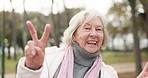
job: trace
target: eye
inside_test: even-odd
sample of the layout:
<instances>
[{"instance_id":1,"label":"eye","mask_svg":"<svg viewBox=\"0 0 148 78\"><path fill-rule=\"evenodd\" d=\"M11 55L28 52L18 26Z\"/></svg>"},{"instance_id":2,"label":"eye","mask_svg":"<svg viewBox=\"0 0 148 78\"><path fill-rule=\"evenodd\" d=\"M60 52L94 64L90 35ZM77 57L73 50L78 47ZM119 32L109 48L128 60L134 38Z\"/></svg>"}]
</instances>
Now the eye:
<instances>
[{"instance_id":1,"label":"eye","mask_svg":"<svg viewBox=\"0 0 148 78\"><path fill-rule=\"evenodd\" d=\"M84 27L85 32L86 31L90 31L91 29L91 28L87 23Z\"/></svg>"},{"instance_id":2,"label":"eye","mask_svg":"<svg viewBox=\"0 0 148 78\"><path fill-rule=\"evenodd\" d=\"M101 28L96 28L96 32L97 30L99 32L104 30Z\"/></svg>"},{"instance_id":3,"label":"eye","mask_svg":"<svg viewBox=\"0 0 148 78\"><path fill-rule=\"evenodd\" d=\"M91 28L90 27L86 27L83 29L87 30L91 30Z\"/></svg>"}]
</instances>

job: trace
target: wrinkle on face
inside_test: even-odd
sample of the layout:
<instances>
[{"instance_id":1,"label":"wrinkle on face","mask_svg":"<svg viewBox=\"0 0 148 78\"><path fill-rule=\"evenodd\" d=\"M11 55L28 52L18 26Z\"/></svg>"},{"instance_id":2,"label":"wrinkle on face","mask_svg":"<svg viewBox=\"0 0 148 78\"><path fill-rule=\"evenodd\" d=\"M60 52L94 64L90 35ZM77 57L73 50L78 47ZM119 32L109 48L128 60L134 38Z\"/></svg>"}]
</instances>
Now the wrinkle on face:
<instances>
[{"instance_id":1,"label":"wrinkle on face","mask_svg":"<svg viewBox=\"0 0 148 78\"><path fill-rule=\"evenodd\" d=\"M79 45L80 47L87 51L91 53L94 53L100 49L102 45L104 37L103 30L103 25L101 19L97 17L94 18L88 22L87 22L83 25L82 25L78 28L74 34L74 41L76 41Z\"/></svg>"}]
</instances>

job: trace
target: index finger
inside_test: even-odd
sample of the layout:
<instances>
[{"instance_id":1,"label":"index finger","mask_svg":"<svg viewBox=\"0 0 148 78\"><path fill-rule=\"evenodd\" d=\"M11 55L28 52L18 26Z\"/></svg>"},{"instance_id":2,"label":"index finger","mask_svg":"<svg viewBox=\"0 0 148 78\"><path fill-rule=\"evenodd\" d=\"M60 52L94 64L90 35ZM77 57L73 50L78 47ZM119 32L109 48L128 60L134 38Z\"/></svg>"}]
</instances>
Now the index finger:
<instances>
[{"instance_id":1,"label":"index finger","mask_svg":"<svg viewBox=\"0 0 148 78\"><path fill-rule=\"evenodd\" d=\"M50 24L46 24L43 34L41 38L41 41L44 43L46 43L47 40L50 32L51 30Z\"/></svg>"},{"instance_id":2,"label":"index finger","mask_svg":"<svg viewBox=\"0 0 148 78\"><path fill-rule=\"evenodd\" d=\"M30 32L30 34L34 42L35 40L35 43L38 39L37 33L33 25L30 21L27 21L26 24Z\"/></svg>"}]
</instances>

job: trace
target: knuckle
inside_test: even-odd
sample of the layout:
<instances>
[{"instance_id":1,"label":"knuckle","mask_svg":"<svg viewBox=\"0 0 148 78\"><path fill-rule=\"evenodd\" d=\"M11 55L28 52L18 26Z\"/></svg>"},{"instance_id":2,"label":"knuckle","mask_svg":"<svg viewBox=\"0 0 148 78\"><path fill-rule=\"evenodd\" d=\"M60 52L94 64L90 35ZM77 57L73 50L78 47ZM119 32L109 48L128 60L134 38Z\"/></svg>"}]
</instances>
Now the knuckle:
<instances>
[{"instance_id":1,"label":"knuckle","mask_svg":"<svg viewBox=\"0 0 148 78\"><path fill-rule=\"evenodd\" d=\"M25 50L27 50L29 47L27 44L24 49Z\"/></svg>"},{"instance_id":2,"label":"knuckle","mask_svg":"<svg viewBox=\"0 0 148 78\"><path fill-rule=\"evenodd\" d=\"M34 41L32 40L30 40L26 43L29 44L30 44Z\"/></svg>"}]
</instances>

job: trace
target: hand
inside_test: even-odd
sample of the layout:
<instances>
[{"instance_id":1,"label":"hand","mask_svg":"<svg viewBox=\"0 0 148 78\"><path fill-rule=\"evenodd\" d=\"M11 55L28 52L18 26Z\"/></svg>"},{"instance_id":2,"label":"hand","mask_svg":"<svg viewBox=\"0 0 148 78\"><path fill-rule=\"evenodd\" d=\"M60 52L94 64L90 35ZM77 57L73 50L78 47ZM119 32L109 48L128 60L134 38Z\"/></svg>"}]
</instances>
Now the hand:
<instances>
[{"instance_id":1,"label":"hand","mask_svg":"<svg viewBox=\"0 0 148 78\"><path fill-rule=\"evenodd\" d=\"M141 72L137 78L148 78L148 62L147 62L142 72Z\"/></svg>"},{"instance_id":2,"label":"hand","mask_svg":"<svg viewBox=\"0 0 148 78\"><path fill-rule=\"evenodd\" d=\"M50 32L50 28L51 29L49 24L46 24L44 31L42 35L41 39L38 39L38 36L36 31L33 25L30 21L27 21L26 23L28 28L30 32L30 34L32 38L32 40L28 41L26 46L25 47L25 55L26 59L25 63L26 67L34 69L39 69L43 64L45 51L46 43Z\"/></svg>"}]
</instances>

